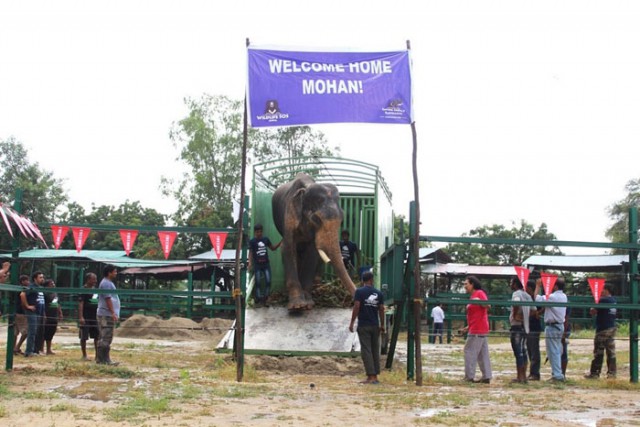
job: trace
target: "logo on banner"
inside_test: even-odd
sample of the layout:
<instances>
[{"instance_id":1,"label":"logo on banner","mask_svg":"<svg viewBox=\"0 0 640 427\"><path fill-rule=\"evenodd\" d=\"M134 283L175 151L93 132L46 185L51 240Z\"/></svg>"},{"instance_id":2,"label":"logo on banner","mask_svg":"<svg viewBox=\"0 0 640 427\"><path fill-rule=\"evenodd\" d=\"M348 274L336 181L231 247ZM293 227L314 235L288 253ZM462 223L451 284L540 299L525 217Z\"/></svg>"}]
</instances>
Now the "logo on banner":
<instances>
[{"instance_id":1,"label":"logo on banner","mask_svg":"<svg viewBox=\"0 0 640 427\"><path fill-rule=\"evenodd\" d=\"M53 239L55 249L59 249L59 248L67 233L68 233L69 227L63 226L52 225L51 228Z\"/></svg>"},{"instance_id":2,"label":"logo on banner","mask_svg":"<svg viewBox=\"0 0 640 427\"><path fill-rule=\"evenodd\" d=\"M80 253L89 234L91 230L90 228L72 228L72 230L76 246L76 249L78 253Z\"/></svg>"},{"instance_id":3,"label":"logo on banner","mask_svg":"<svg viewBox=\"0 0 640 427\"><path fill-rule=\"evenodd\" d=\"M221 258L222 251L227 237L227 232L208 232L214 251L218 260Z\"/></svg>"},{"instance_id":4,"label":"logo on banner","mask_svg":"<svg viewBox=\"0 0 640 427\"><path fill-rule=\"evenodd\" d=\"M404 119L406 111L403 107L405 103L401 99L395 98L388 102L386 107L382 108L384 118L391 119Z\"/></svg>"},{"instance_id":5,"label":"logo on banner","mask_svg":"<svg viewBox=\"0 0 640 427\"><path fill-rule=\"evenodd\" d=\"M265 110L263 115L259 115L255 118L260 121L275 122L282 119L288 119L290 114L282 113L280 110L277 100L271 99L266 102Z\"/></svg>"},{"instance_id":6,"label":"logo on banner","mask_svg":"<svg viewBox=\"0 0 640 427\"><path fill-rule=\"evenodd\" d=\"M550 295L552 291L558 276L550 273L543 273L545 272L541 273L541 278L544 291L545 295L545 297L548 301Z\"/></svg>"},{"instance_id":7,"label":"logo on banner","mask_svg":"<svg viewBox=\"0 0 640 427\"><path fill-rule=\"evenodd\" d=\"M603 288L605 283L605 279L601 278L588 278L588 282L594 298L595 303L598 304L600 300Z\"/></svg>"},{"instance_id":8,"label":"logo on banner","mask_svg":"<svg viewBox=\"0 0 640 427\"><path fill-rule=\"evenodd\" d=\"M131 251L135 241L138 234L138 230L120 230L120 234L124 249L127 256L129 256L130 252Z\"/></svg>"},{"instance_id":9,"label":"logo on banner","mask_svg":"<svg viewBox=\"0 0 640 427\"><path fill-rule=\"evenodd\" d=\"M519 280L522 284L526 290L526 286L530 272L527 268L522 267L518 266L515 266L514 268L516 272L517 276Z\"/></svg>"}]
</instances>

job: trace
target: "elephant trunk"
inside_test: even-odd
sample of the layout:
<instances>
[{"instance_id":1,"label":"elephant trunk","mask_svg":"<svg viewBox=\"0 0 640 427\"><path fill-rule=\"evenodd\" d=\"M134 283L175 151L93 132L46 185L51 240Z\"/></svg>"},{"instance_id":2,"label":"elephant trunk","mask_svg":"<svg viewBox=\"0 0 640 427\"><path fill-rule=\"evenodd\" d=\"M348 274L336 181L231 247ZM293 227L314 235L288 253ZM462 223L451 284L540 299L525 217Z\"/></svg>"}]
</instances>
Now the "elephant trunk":
<instances>
[{"instance_id":1,"label":"elephant trunk","mask_svg":"<svg viewBox=\"0 0 640 427\"><path fill-rule=\"evenodd\" d=\"M337 230L338 231L340 224L338 221L334 231L328 230L334 227L326 227L326 223L322 235L316 233L316 247L319 252L323 251L325 256L327 256L331 262L337 274L346 290L353 296L355 293L355 286L350 277L345 267L340 250ZM329 236L333 238L324 238Z\"/></svg>"}]
</instances>

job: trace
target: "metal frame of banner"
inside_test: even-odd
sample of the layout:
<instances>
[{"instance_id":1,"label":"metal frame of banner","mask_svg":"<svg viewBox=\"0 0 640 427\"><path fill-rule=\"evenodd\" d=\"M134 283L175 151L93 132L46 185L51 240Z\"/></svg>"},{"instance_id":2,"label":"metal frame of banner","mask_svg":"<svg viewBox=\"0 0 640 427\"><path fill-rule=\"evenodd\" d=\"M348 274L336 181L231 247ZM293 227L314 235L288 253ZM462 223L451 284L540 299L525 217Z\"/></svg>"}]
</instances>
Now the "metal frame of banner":
<instances>
[{"instance_id":1,"label":"metal frame of banner","mask_svg":"<svg viewBox=\"0 0 640 427\"><path fill-rule=\"evenodd\" d=\"M412 348L415 342L415 352L409 350L408 359L414 359L418 368L418 372L416 376L416 385L422 386L420 317L422 310L422 301L417 298L421 295L420 282L420 272L419 263L412 261L418 253L420 237L420 211L418 178L417 159L417 132L414 119L410 124L412 132L412 166L414 190L414 201L411 206L410 215L414 218L412 232L410 238L410 255L408 267L414 274L406 278L406 283L412 290L414 294L414 304L410 305L409 309L412 313L410 324L411 332L409 335L409 340L408 347ZM246 143L247 111L247 97L245 93L245 141ZM407 51L411 50L410 40L406 40ZM250 44L248 37L246 43L247 49ZM245 167L244 158L243 160L243 168Z\"/></svg>"}]
</instances>

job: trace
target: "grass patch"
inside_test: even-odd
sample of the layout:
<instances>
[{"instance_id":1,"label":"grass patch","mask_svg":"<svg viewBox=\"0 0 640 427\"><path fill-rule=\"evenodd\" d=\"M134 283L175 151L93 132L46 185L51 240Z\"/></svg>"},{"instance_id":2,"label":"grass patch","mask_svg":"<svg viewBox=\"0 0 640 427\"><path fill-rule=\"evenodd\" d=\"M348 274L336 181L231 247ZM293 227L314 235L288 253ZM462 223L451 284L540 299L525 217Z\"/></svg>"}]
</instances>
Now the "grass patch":
<instances>
[{"instance_id":1,"label":"grass patch","mask_svg":"<svg viewBox=\"0 0 640 427\"><path fill-rule=\"evenodd\" d=\"M4 397L9 396L10 393L8 384L7 383L7 378L6 376L2 376L1 378L0 376L0 397Z\"/></svg>"},{"instance_id":2,"label":"grass patch","mask_svg":"<svg viewBox=\"0 0 640 427\"><path fill-rule=\"evenodd\" d=\"M28 400L35 400L52 399L53 397L51 393L42 391L27 391L21 396L24 398Z\"/></svg>"},{"instance_id":3,"label":"grass patch","mask_svg":"<svg viewBox=\"0 0 640 427\"><path fill-rule=\"evenodd\" d=\"M169 399L164 397L158 398L148 397L141 393L137 393L125 403L114 409L108 409L103 412L108 421L121 422L134 420L144 415L158 415L169 412L176 412L176 410L171 408L169 404Z\"/></svg>"},{"instance_id":4,"label":"grass patch","mask_svg":"<svg viewBox=\"0 0 640 427\"><path fill-rule=\"evenodd\" d=\"M100 377L113 377L127 379L137 376L135 372L125 367L95 364L91 363L68 361L70 360L57 360L54 365L52 372L66 378L71 377L93 378Z\"/></svg>"},{"instance_id":5,"label":"grass patch","mask_svg":"<svg viewBox=\"0 0 640 427\"><path fill-rule=\"evenodd\" d=\"M0 418L6 417L7 415L7 411L5 407L4 406L0 406Z\"/></svg>"},{"instance_id":6,"label":"grass patch","mask_svg":"<svg viewBox=\"0 0 640 427\"><path fill-rule=\"evenodd\" d=\"M51 412L67 412L76 413L80 412L80 410L77 406L68 404L66 403L59 403L49 408L50 413Z\"/></svg>"},{"instance_id":7,"label":"grass patch","mask_svg":"<svg viewBox=\"0 0 640 427\"><path fill-rule=\"evenodd\" d=\"M212 388L211 393L214 397L225 398L230 398L243 399L255 397L263 395L269 390L265 387L259 387L250 385L238 384L234 384L232 385L219 385Z\"/></svg>"}]
</instances>

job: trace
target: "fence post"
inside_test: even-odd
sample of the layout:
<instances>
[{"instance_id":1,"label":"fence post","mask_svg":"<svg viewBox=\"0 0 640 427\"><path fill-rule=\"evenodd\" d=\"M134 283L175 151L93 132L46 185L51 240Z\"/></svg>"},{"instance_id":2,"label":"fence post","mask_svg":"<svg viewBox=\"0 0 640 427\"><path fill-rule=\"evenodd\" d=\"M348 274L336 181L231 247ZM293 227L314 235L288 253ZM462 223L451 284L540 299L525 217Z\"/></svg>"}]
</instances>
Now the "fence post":
<instances>
[{"instance_id":1,"label":"fence post","mask_svg":"<svg viewBox=\"0 0 640 427\"><path fill-rule=\"evenodd\" d=\"M635 308L630 311L630 330L629 334L630 352L630 381L638 384L638 310L639 309ZM630 302L637 307L639 301L638 294L638 250L633 249L629 251L630 265ZM636 207L632 207L629 211L629 242L633 244L638 244L638 211Z\"/></svg>"}]
</instances>

